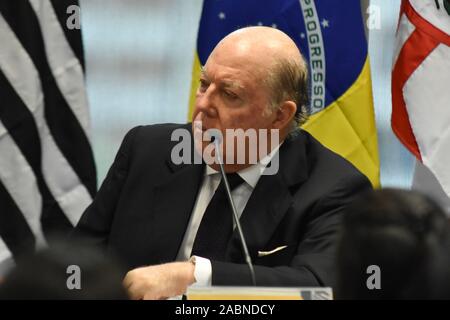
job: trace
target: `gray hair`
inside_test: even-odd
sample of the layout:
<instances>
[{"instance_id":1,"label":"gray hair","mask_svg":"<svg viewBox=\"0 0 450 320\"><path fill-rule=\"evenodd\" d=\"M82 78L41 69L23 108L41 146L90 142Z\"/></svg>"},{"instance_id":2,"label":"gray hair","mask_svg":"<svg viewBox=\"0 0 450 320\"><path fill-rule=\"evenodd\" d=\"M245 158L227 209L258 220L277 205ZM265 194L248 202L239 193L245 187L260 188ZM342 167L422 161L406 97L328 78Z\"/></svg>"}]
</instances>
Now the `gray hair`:
<instances>
[{"instance_id":1,"label":"gray hair","mask_svg":"<svg viewBox=\"0 0 450 320\"><path fill-rule=\"evenodd\" d=\"M308 92L308 69L303 56L300 61L293 59L280 58L273 65L266 82L272 92L271 96L270 107L272 111L278 109L281 103L288 100L293 101L297 106L297 110L291 124L290 132L294 131L300 126L305 123L309 115L309 110L308 105L309 101Z\"/></svg>"}]
</instances>

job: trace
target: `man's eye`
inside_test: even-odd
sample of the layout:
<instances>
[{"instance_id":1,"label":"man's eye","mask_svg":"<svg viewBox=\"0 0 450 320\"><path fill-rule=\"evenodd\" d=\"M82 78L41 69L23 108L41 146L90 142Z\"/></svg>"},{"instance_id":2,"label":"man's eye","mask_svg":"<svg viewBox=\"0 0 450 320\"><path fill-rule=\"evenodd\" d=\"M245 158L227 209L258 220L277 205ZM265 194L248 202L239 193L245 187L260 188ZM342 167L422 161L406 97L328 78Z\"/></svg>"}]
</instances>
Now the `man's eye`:
<instances>
[{"instance_id":1,"label":"man's eye","mask_svg":"<svg viewBox=\"0 0 450 320\"><path fill-rule=\"evenodd\" d=\"M202 79L200 79L200 83L199 90L202 92L206 91L207 87L208 89L208 84L206 80Z\"/></svg>"},{"instance_id":2,"label":"man's eye","mask_svg":"<svg viewBox=\"0 0 450 320\"><path fill-rule=\"evenodd\" d=\"M228 98L233 100L238 98L238 96L234 93L230 91L224 91L225 96Z\"/></svg>"}]
</instances>

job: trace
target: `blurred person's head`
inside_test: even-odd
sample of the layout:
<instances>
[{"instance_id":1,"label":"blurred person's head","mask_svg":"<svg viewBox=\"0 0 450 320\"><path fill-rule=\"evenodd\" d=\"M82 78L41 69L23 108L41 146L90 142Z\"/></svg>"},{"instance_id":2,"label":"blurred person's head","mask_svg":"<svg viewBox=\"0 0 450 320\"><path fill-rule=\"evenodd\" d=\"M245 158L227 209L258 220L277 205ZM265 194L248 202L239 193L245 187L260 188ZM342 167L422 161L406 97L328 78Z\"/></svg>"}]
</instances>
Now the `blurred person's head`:
<instances>
[{"instance_id":1,"label":"blurred person's head","mask_svg":"<svg viewBox=\"0 0 450 320\"><path fill-rule=\"evenodd\" d=\"M338 285L335 296L339 299L409 299L448 298L448 289L450 284L444 283L448 276L448 259L446 250L447 246L448 222L443 210L432 200L416 192L404 190L384 189L367 193L361 197L350 206L344 217L342 233L338 253ZM377 272L379 276L378 284L375 277ZM374 265L378 270L367 268ZM374 285L379 285L379 290Z\"/></svg>"},{"instance_id":2,"label":"blurred person's head","mask_svg":"<svg viewBox=\"0 0 450 320\"><path fill-rule=\"evenodd\" d=\"M42 250L26 257L22 257L0 285L0 299L128 299L122 284L123 271L113 259L99 252L76 245L69 245L65 244Z\"/></svg>"}]
</instances>

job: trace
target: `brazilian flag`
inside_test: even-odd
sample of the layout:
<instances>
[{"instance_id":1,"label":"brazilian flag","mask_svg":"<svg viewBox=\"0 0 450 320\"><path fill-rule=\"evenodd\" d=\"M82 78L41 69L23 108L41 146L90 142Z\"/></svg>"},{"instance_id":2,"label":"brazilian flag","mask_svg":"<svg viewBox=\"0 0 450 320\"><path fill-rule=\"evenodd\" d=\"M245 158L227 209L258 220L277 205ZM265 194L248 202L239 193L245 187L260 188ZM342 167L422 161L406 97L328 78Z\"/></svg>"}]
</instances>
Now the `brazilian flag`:
<instances>
[{"instance_id":1,"label":"brazilian flag","mask_svg":"<svg viewBox=\"0 0 450 320\"><path fill-rule=\"evenodd\" d=\"M191 119L201 66L205 64L209 55L218 42L227 35L237 29L248 26L268 26L282 30L293 39L308 62L310 79L310 119L303 125L303 129L309 132L325 146L349 160L367 176L375 187L379 187L379 164L376 129L374 116L371 80L367 46L362 15L360 0L349 0L343 1L325 0L204 0L197 42L197 50L194 60L189 115Z\"/></svg>"}]
</instances>

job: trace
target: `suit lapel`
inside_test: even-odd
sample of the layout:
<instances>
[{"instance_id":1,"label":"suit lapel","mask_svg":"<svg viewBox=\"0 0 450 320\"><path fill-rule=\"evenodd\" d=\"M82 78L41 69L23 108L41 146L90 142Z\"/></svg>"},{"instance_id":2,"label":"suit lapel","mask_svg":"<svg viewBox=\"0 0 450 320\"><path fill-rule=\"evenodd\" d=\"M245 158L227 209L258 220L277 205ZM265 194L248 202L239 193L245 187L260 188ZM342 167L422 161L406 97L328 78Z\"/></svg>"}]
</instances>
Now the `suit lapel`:
<instances>
[{"instance_id":1,"label":"suit lapel","mask_svg":"<svg viewBox=\"0 0 450 320\"><path fill-rule=\"evenodd\" d=\"M155 187L154 191L155 195L155 204L153 225L156 226L154 230L152 247L154 251L154 256L159 258L160 262L171 261L175 260L189 221L203 177L204 164L187 164L175 165L168 155L166 163L171 173L168 179Z\"/></svg>"},{"instance_id":2,"label":"suit lapel","mask_svg":"<svg viewBox=\"0 0 450 320\"><path fill-rule=\"evenodd\" d=\"M280 179L276 176L262 176L254 189L241 217L240 220L249 251L253 260L256 252L265 245L269 239L287 210L291 202L292 198L288 189ZM242 247L237 230L235 230L229 243L226 256L231 262L243 262ZM271 200L267 201L269 193Z\"/></svg>"},{"instance_id":3,"label":"suit lapel","mask_svg":"<svg viewBox=\"0 0 450 320\"><path fill-rule=\"evenodd\" d=\"M256 257L257 251L264 247L270 239L292 203L291 187L299 185L307 179L307 168L305 144L305 138L303 132L291 138L286 139L279 151L279 170L277 174L273 175L262 175L259 180L242 214L240 220L249 251L253 261ZM243 262L242 247L237 230L235 230L231 239L228 245L226 254L227 260L235 262Z\"/></svg>"}]
</instances>

